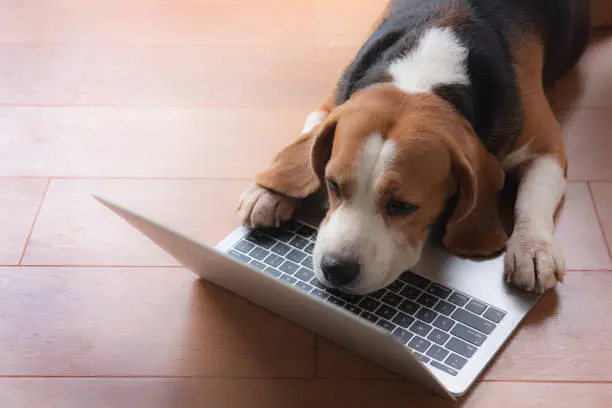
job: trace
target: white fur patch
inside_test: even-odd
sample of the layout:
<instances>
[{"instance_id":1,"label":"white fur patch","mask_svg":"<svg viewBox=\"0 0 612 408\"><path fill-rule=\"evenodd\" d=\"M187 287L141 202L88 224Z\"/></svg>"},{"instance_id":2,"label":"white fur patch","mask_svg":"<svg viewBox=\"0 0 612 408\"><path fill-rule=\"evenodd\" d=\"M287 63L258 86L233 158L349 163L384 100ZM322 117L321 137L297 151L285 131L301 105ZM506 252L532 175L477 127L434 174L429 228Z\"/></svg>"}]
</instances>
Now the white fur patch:
<instances>
[{"instance_id":1,"label":"white fur patch","mask_svg":"<svg viewBox=\"0 0 612 408\"><path fill-rule=\"evenodd\" d=\"M324 121L327 117L329 113L325 111L312 111L307 117L302 131L302 135L308 133L313 129Z\"/></svg>"},{"instance_id":2,"label":"white fur patch","mask_svg":"<svg viewBox=\"0 0 612 408\"><path fill-rule=\"evenodd\" d=\"M553 223L554 215L566 189L566 181L563 170L554 158L547 156L537 156L521 175L521 180L515 208L517 228L525 228L538 231L544 234L552 236L554 227Z\"/></svg>"},{"instance_id":3,"label":"white fur patch","mask_svg":"<svg viewBox=\"0 0 612 408\"><path fill-rule=\"evenodd\" d=\"M518 149L512 152L505 157L502 162L502 166L505 171L510 171L525 163L530 160L534 159L537 155L530 151L531 143L530 142Z\"/></svg>"},{"instance_id":4,"label":"white fur patch","mask_svg":"<svg viewBox=\"0 0 612 408\"><path fill-rule=\"evenodd\" d=\"M389 73L392 77L396 86L407 93L431 92L434 87L442 85L459 84L466 85L470 84L467 68L468 49L462 45L457 36L450 27L433 27L424 32L417 46L406 55L392 63L389 69Z\"/></svg>"},{"instance_id":5,"label":"white fur patch","mask_svg":"<svg viewBox=\"0 0 612 408\"><path fill-rule=\"evenodd\" d=\"M389 140L384 141L380 134L372 134L366 139L360 155L356 159L353 176L356 185L355 190L351 197L340 204L330 216L327 222L320 227L314 252L315 272L318 278L324 280L319 266L324 253L338 254L358 262L361 268L359 278L346 289L358 293L369 292L388 285L399 276L402 272L416 263L420 254L420 248L410 251L401 250L397 243L400 238L387 225L384 219L377 209L376 196L377 187L381 178L392 161L396 150L395 142Z\"/></svg>"},{"instance_id":6,"label":"white fur patch","mask_svg":"<svg viewBox=\"0 0 612 408\"><path fill-rule=\"evenodd\" d=\"M374 195L377 184L385 170L392 160L395 149L394 142L389 140L383 141L381 134L372 134L366 140L364 144L360 159L356 166L356 175L357 187L354 199L361 207L374 206Z\"/></svg>"}]
</instances>

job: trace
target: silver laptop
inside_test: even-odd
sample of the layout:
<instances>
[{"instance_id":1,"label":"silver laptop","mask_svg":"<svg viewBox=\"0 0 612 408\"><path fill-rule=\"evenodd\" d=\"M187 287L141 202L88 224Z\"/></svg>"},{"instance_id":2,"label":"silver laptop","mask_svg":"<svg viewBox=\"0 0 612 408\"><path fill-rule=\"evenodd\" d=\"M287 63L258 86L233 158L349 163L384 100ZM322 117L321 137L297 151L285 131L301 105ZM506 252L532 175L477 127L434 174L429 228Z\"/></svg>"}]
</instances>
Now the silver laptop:
<instances>
[{"instance_id":1,"label":"silver laptop","mask_svg":"<svg viewBox=\"0 0 612 408\"><path fill-rule=\"evenodd\" d=\"M366 296L352 296L323 287L313 275L311 254L316 236L316 222L303 215L280 228L264 230L236 229L214 248L185 236L106 199L95 197L184 265L203 278L378 363L403 376L442 395L456 399L467 391L540 298L537 294L528 293L509 287L502 279L503 257L482 261L473 261L459 258L431 245L425 248L420 265L404 274L387 288Z\"/></svg>"}]
</instances>

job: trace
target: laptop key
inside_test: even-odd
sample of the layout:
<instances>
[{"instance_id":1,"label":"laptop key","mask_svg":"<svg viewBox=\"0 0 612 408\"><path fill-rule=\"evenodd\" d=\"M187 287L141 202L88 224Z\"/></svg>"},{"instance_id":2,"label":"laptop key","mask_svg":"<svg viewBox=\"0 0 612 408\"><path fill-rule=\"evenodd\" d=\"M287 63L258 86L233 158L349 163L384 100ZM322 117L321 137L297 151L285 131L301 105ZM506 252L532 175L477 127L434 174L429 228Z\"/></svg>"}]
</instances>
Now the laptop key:
<instances>
[{"instance_id":1,"label":"laptop key","mask_svg":"<svg viewBox=\"0 0 612 408\"><path fill-rule=\"evenodd\" d=\"M494 330L495 324L476 315L463 309L458 309L452 314L452 318L470 327L488 335Z\"/></svg>"},{"instance_id":2,"label":"laptop key","mask_svg":"<svg viewBox=\"0 0 612 408\"><path fill-rule=\"evenodd\" d=\"M483 316L489 320L493 321L493 322L497 323L501 322L501 321L505 315L505 313L492 307L489 307Z\"/></svg>"},{"instance_id":3,"label":"laptop key","mask_svg":"<svg viewBox=\"0 0 612 408\"><path fill-rule=\"evenodd\" d=\"M361 309L349 303L347 303L344 307L345 309L354 314L355 314L359 315L362 311Z\"/></svg>"},{"instance_id":4,"label":"laptop key","mask_svg":"<svg viewBox=\"0 0 612 408\"><path fill-rule=\"evenodd\" d=\"M439 344L440 345L444 345L446 342L451 336L448 334L439 330L440 329L434 329L428 336L427 338L435 343Z\"/></svg>"},{"instance_id":5,"label":"laptop key","mask_svg":"<svg viewBox=\"0 0 612 408\"><path fill-rule=\"evenodd\" d=\"M443 300L441 300L435 305L434 310L444 315L449 316L452 314L452 313L456 308L457 307Z\"/></svg>"},{"instance_id":6,"label":"laptop key","mask_svg":"<svg viewBox=\"0 0 612 408\"><path fill-rule=\"evenodd\" d=\"M278 268L282 271L290 275L292 275L297 272L300 268L299 266L294 263L290 261L286 261Z\"/></svg>"},{"instance_id":7,"label":"laptop key","mask_svg":"<svg viewBox=\"0 0 612 408\"><path fill-rule=\"evenodd\" d=\"M292 251L287 254L286 255L287 259L289 259L297 263L301 263L306 257L307 255L299 250L293 249Z\"/></svg>"},{"instance_id":8,"label":"laptop key","mask_svg":"<svg viewBox=\"0 0 612 408\"><path fill-rule=\"evenodd\" d=\"M363 318L373 323L375 323L380 319L374 315L373 314L366 311L364 311L359 315Z\"/></svg>"},{"instance_id":9,"label":"laptop key","mask_svg":"<svg viewBox=\"0 0 612 408\"><path fill-rule=\"evenodd\" d=\"M449 351L435 344L433 344L429 349L426 354L430 357L434 359L439 361L443 361L448 355Z\"/></svg>"},{"instance_id":10,"label":"laptop key","mask_svg":"<svg viewBox=\"0 0 612 408\"><path fill-rule=\"evenodd\" d=\"M369 294L368 296L369 296L376 299L381 299L382 297L386 292L384 289L382 289L375 292Z\"/></svg>"},{"instance_id":11,"label":"laptop key","mask_svg":"<svg viewBox=\"0 0 612 408\"><path fill-rule=\"evenodd\" d=\"M403 328L408 328L415 320L414 318L405 314L406 313L399 312L393 319L392 321L399 326Z\"/></svg>"},{"instance_id":12,"label":"laptop key","mask_svg":"<svg viewBox=\"0 0 612 408\"><path fill-rule=\"evenodd\" d=\"M324 289L326 288L314 275L313 277L309 283L314 286L320 289Z\"/></svg>"},{"instance_id":13,"label":"laptop key","mask_svg":"<svg viewBox=\"0 0 612 408\"><path fill-rule=\"evenodd\" d=\"M360 295L356 295L344 292L338 289L327 289L328 292L341 299L347 302L354 304L358 303L364 297Z\"/></svg>"},{"instance_id":14,"label":"laptop key","mask_svg":"<svg viewBox=\"0 0 612 408\"><path fill-rule=\"evenodd\" d=\"M302 281L298 281L295 285L295 287L307 293L308 293L314 288L310 285Z\"/></svg>"},{"instance_id":15,"label":"laptop key","mask_svg":"<svg viewBox=\"0 0 612 408\"><path fill-rule=\"evenodd\" d=\"M314 245L315 244L311 243L303 250L305 251L309 254L312 254L314 250Z\"/></svg>"},{"instance_id":16,"label":"laptop key","mask_svg":"<svg viewBox=\"0 0 612 408\"><path fill-rule=\"evenodd\" d=\"M291 250L291 247L281 242L277 242L271 249L271 251L279 255L284 256Z\"/></svg>"},{"instance_id":17,"label":"laptop key","mask_svg":"<svg viewBox=\"0 0 612 408\"><path fill-rule=\"evenodd\" d=\"M325 300L326 299L330 296L329 294L322 290L317 288L316 288L312 290L311 294Z\"/></svg>"},{"instance_id":18,"label":"laptop key","mask_svg":"<svg viewBox=\"0 0 612 408\"><path fill-rule=\"evenodd\" d=\"M386 330L390 332L392 332L396 327L395 325L386 320L382 319L380 319L376 324Z\"/></svg>"},{"instance_id":19,"label":"laptop key","mask_svg":"<svg viewBox=\"0 0 612 408\"><path fill-rule=\"evenodd\" d=\"M375 314L381 318L389 320L393 318L397 312L396 309L393 308L387 305L383 304L377 310L376 308Z\"/></svg>"},{"instance_id":20,"label":"laptop key","mask_svg":"<svg viewBox=\"0 0 612 408\"><path fill-rule=\"evenodd\" d=\"M277 242L270 237L258 231L251 231L245 239L259 246L264 248L269 249Z\"/></svg>"},{"instance_id":21,"label":"laptop key","mask_svg":"<svg viewBox=\"0 0 612 408\"><path fill-rule=\"evenodd\" d=\"M297 282L297 279L291 276L286 274L282 274L279 279L280 280L290 284L291 285L292 285Z\"/></svg>"},{"instance_id":22,"label":"laptop key","mask_svg":"<svg viewBox=\"0 0 612 408\"><path fill-rule=\"evenodd\" d=\"M415 316L419 319L427 323L432 323L437 316L438 314L426 308L422 307L421 307Z\"/></svg>"},{"instance_id":23,"label":"laptop key","mask_svg":"<svg viewBox=\"0 0 612 408\"><path fill-rule=\"evenodd\" d=\"M369 297L365 297L359 304L359 306L367 311L373 312L375 310L380 306L380 302L376 300Z\"/></svg>"},{"instance_id":24,"label":"laptop key","mask_svg":"<svg viewBox=\"0 0 612 408\"><path fill-rule=\"evenodd\" d=\"M312 278L313 280L313 273L308 270L304 268L300 268L293 276L297 277L297 278L302 280L305 282L309 282Z\"/></svg>"},{"instance_id":25,"label":"laptop key","mask_svg":"<svg viewBox=\"0 0 612 408\"><path fill-rule=\"evenodd\" d=\"M299 222L294 220L291 220L287 221L282 224L282 228L290 231L294 231L298 229L302 224Z\"/></svg>"},{"instance_id":26,"label":"laptop key","mask_svg":"<svg viewBox=\"0 0 612 408\"><path fill-rule=\"evenodd\" d=\"M265 249L259 247L255 247L248 255L260 261L266 258L270 253L270 252Z\"/></svg>"},{"instance_id":27,"label":"laptop key","mask_svg":"<svg viewBox=\"0 0 612 408\"><path fill-rule=\"evenodd\" d=\"M396 280L390 284L387 288L389 290L393 292L398 293L404 288L405 284L403 283L399 280Z\"/></svg>"},{"instance_id":28,"label":"laptop key","mask_svg":"<svg viewBox=\"0 0 612 408\"><path fill-rule=\"evenodd\" d=\"M253 259L253 260L250 261L249 264L257 269L261 270L263 271L266 267L266 265L261 262L258 261Z\"/></svg>"},{"instance_id":29,"label":"laptop key","mask_svg":"<svg viewBox=\"0 0 612 408\"><path fill-rule=\"evenodd\" d=\"M457 337L477 346L482 345L486 339L485 335L481 333L462 324L458 323L452 330L451 333Z\"/></svg>"},{"instance_id":30,"label":"laptop key","mask_svg":"<svg viewBox=\"0 0 612 408\"><path fill-rule=\"evenodd\" d=\"M445 299L451 294L452 290L441 285L437 283L432 283L427 290L427 292L432 294L440 298Z\"/></svg>"},{"instance_id":31,"label":"laptop key","mask_svg":"<svg viewBox=\"0 0 612 408\"><path fill-rule=\"evenodd\" d=\"M424 337L432 330L432 327L427 324L417 320L416 322L408 329L414 333L415 333Z\"/></svg>"},{"instance_id":32,"label":"laptop key","mask_svg":"<svg viewBox=\"0 0 612 408\"><path fill-rule=\"evenodd\" d=\"M406 344L414 335L399 327L394 330L392 334L400 341L404 344Z\"/></svg>"},{"instance_id":33,"label":"laptop key","mask_svg":"<svg viewBox=\"0 0 612 408\"><path fill-rule=\"evenodd\" d=\"M275 238L280 241L286 243L290 241L294 236L292 233L283 228L269 228L264 230L265 233L271 237Z\"/></svg>"},{"instance_id":34,"label":"laptop key","mask_svg":"<svg viewBox=\"0 0 612 408\"><path fill-rule=\"evenodd\" d=\"M431 366L440 370L452 376L456 376L458 373L457 371L434 360L433 359L430 363Z\"/></svg>"},{"instance_id":35,"label":"laptop key","mask_svg":"<svg viewBox=\"0 0 612 408\"><path fill-rule=\"evenodd\" d=\"M382 302L388 305L393 306L395 307L401 303L402 299L399 295L396 294L391 292L387 292L381 299Z\"/></svg>"},{"instance_id":36,"label":"laptop key","mask_svg":"<svg viewBox=\"0 0 612 408\"><path fill-rule=\"evenodd\" d=\"M468 310L474 313L479 315L483 313L487 307L485 304L476 300L472 300L464 307Z\"/></svg>"},{"instance_id":37,"label":"laptop key","mask_svg":"<svg viewBox=\"0 0 612 408\"><path fill-rule=\"evenodd\" d=\"M308 238L312 236L316 233L316 230L312 228L305 225L302 225L301 227L297 229L296 233L302 236L303 237Z\"/></svg>"},{"instance_id":38,"label":"laptop key","mask_svg":"<svg viewBox=\"0 0 612 408\"><path fill-rule=\"evenodd\" d=\"M418 303L427 307L432 308L438 300L439 299L434 296L426 293L423 293L417 300Z\"/></svg>"},{"instance_id":39,"label":"laptop key","mask_svg":"<svg viewBox=\"0 0 612 408\"><path fill-rule=\"evenodd\" d=\"M408 346L412 348L414 350L423 353L428 349L431 344L432 343L418 336L415 336L408 344Z\"/></svg>"},{"instance_id":40,"label":"laptop key","mask_svg":"<svg viewBox=\"0 0 612 408\"><path fill-rule=\"evenodd\" d=\"M234 249L242 253L247 254L256 246L254 244L250 242L245 240L240 240L234 247Z\"/></svg>"},{"instance_id":41,"label":"laptop key","mask_svg":"<svg viewBox=\"0 0 612 408\"><path fill-rule=\"evenodd\" d=\"M309 241L300 236L296 236L288 243L292 246L299 249L304 249L308 244L309 246Z\"/></svg>"},{"instance_id":42,"label":"laptop key","mask_svg":"<svg viewBox=\"0 0 612 408\"><path fill-rule=\"evenodd\" d=\"M407 285L400 291L401 295L411 300L415 300L421 293L421 291L411 286Z\"/></svg>"},{"instance_id":43,"label":"laptop key","mask_svg":"<svg viewBox=\"0 0 612 408\"><path fill-rule=\"evenodd\" d=\"M267 267L264 272L276 278L277 278L283 274L279 271L273 268L269 267Z\"/></svg>"},{"instance_id":44,"label":"laptop key","mask_svg":"<svg viewBox=\"0 0 612 408\"><path fill-rule=\"evenodd\" d=\"M418 305L408 300L406 300L400 304L398 308L402 311L409 314L414 314L419 309Z\"/></svg>"},{"instance_id":45,"label":"laptop key","mask_svg":"<svg viewBox=\"0 0 612 408\"><path fill-rule=\"evenodd\" d=\"M227 252L231 257L240 262L245 263L245 264L250 262L251 258L250 257L239 252L235 250L232 249Z\"/></svg>"},{"instance_id":46,"label":"laptop key","mask_svg":"<svg viewBox=\"0 0 612 408\"><path fill-rule=\"evenodd\" d=\"M307 256L304 260L305 261L302 261L301 265L310 270L314 270L313 269L312 257Z\"/></svg>"},{"instance_id":47,"label":"laptop key","mask_svg":"<svg viewBox=\"0 0 612 408\"><path fill-rule=\"evenodd\" d=\"M448 299L448 301L460 307L462 307L469 301L469 297L465 295L458 292L454 292Z\"/></svg>"},{"instance_id":48,"label":"laptop key","mask_svg":"<svg viewBox=\"0 0 612 408\"><path fill-rule=\"evenodd\" d=\"M270 254L264 261L267 265L277 268L278 267L283 263L284 259L279 256L274 254Z\"/></svg>"},{"instance_id":49,"label":"laptop key","mask_svg":"<svg viewBox=\"0 0 612 408\"><path fill-rule=\"evenodd\" d=\"M344 301L334 296L330 296L327 300L327 301L336 305L340 307L343 307L347 304Z\"/></svg>"},{"instance_id":50,"label":"laptop key","mask_svg":"<svg viewBox=\"0 0 612 408\"><path fill-rule=\"evenodd\" d=\"M448 349L464 357L469 358L473 356L477 349L476 347L465 342L455 337L452 337L445 346Z\"/></svg>"},{"instance_id":51,"label":"laptop key","mask_svg":"<svg viewBox=\"0 0 612 408\"><path fill-rule=\"evenodd\" d=\"M449 357L445 360L445 364L455 369L460 370L464 367L467 362L468 361L464 358L453 353L451 353Z\"/></svg>"},{"instance_id":52,"label":"laptop key","mask_svg":"<svg viewBox=\"0 0 612 408\"><path fill-rule=\"evenodd\" d=\"M432 282L426 278L408 271L401 275L400 278L403 282L407 283L421 289L425 289Z\"/></svg>"},{"instance_id":53,"label":"laptop key","mask_svg":"<svg viewBox=\"0 0 612 408\"><path fill-rule=\"evenodd\" d=\"M447 317L440 315L434 320L433 325L436 327L444 331L448 331L452 328L455 323L454 321Z\"/></svg>"},{"instance_id":54,"label":"laptop key","mask_svg":"<svg viewBox=\"0 0 612 408\"><path fill-rule=\"evenodd\" d=\"M339 297L349 303L356 305L363 299L363 295L356 295L352 294L342 293Z\"/></svg>"}]
</instances>

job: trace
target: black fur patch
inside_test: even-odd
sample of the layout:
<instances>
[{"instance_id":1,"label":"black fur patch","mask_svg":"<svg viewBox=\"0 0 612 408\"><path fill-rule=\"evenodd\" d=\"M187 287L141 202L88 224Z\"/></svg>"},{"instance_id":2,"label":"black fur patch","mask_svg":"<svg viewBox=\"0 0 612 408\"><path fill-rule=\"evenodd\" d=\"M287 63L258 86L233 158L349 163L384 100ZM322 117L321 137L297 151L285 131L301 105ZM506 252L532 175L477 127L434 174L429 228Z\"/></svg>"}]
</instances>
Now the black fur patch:
<instances>
[{"instance_id":1,"label":"black fur patch","mask_svg":"<svg viewBox=\"0 0 612 408\"><path fill-rule=\"evenodd\" d=\"M522 130L522 110L510 47L511 41L518 41L525 32L536 32L541 38L545 47L545 64L542 81L549 82L561 76L572 66L585 50L590 32L589 8L588 1L580 0L392 0L389 6L389 15L365 43L351 64L347 67L337 88L336 97L337 104L342 104L355 92L368 86L388 80L388 68L393 61L410 52L416 45L423 32L434 24L448 22L464 46L470 49L467 64L470 81L470 86L455 84L440 86L434 89L435 93L453 105L457 111L469 121L488 150L497 156L503 153Z\"/></svg>"}]
</instances>

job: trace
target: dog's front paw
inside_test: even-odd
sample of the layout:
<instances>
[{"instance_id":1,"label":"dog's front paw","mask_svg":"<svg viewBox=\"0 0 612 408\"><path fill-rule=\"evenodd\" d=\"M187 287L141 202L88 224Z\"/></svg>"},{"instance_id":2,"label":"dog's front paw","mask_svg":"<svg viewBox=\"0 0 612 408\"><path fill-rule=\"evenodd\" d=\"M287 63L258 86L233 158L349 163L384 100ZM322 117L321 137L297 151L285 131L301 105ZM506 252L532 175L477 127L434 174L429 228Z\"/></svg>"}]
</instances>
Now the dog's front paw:
<instances>
[{"instance_id":1,"label":"dog's front paw","mask_svg":"<svg viewBox=\"0 0 612 408\"><path fill-rule=\"evenodd\" d=\"M293 214L298 200L278 194L254 184L245 190L240 199L238 210L238 215L240 223L244 226L253 228L262 227L277 227L282 223L289 220Z\"/></svg>"},{"instance_id":2,"label":"dog's front paw","mask_svg":"<svg viewBox=\"0 0 612 408\"><path fill-rule=\"evenodd\" d=\"M528 291L536 291L543 292L554 287L557 282L562 282L566 271L564 256L561 250L556 244L552 236L529 231L523 232L516 231L509 240L505 257L505 277L508 282Z\"/></svg>"}]
</instances>

